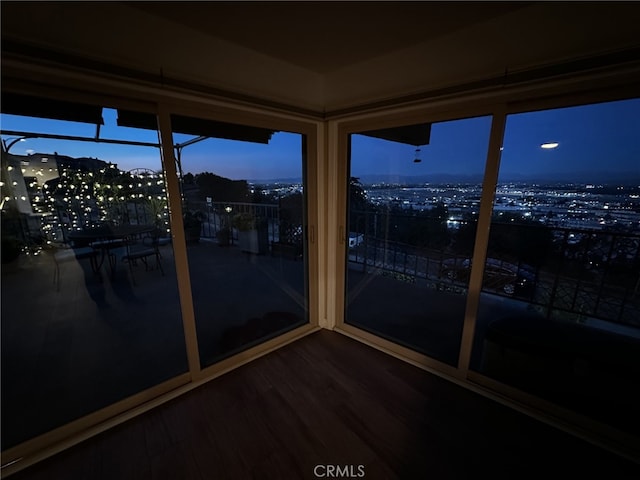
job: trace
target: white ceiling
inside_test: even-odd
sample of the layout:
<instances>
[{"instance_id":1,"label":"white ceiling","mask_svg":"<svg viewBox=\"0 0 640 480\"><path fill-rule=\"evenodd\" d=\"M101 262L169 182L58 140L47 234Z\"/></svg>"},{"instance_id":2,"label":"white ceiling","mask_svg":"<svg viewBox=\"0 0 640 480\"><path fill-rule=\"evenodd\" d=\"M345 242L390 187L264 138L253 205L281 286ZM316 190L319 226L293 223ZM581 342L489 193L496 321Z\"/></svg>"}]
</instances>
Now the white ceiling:
<instances>
[{"instance_id":1,"label":"white ceiling","mask_svg":"<svg viewBox=\"0 0 640 480\"><path fill-rule=\"evenodd\" d=\"M330 111L485 79L502 74L640 46L640 2L228 2L2 2L2 34L5 39L134 70L266 100L317 111Z\"/></svg>"}]
</instances>

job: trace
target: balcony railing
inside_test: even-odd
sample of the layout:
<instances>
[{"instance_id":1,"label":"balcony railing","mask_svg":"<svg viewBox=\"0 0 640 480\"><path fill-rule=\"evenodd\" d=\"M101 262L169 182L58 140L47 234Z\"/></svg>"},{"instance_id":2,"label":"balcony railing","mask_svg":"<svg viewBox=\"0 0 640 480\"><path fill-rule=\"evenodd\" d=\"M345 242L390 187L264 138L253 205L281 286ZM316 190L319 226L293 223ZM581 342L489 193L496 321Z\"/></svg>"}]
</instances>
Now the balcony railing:
<instances>
[{"instance_id":1,"label":"balcony railing","mask_svg":"<svg viewBox=\"0 0 640 480\"><path fill-rule=\"evenodd\" d=\"M257 219L261 219L266 227L268 235L269 243L280 241L280 210L278 204L265 204L230 202L199 202L201 203L189 202L189 209L195 210L203 213L204 217L201 234L203 238L217 238L219 232L228 226L232 226L233 237L236 241L238 232L234 225L234 219L237 215L248 214Z\"/></svg>"},{"instance_id":2,"label":"balcony railing","mask_svg":"<svg viewBox=\"0 0 640 480\"><path fill-rule=\"evenodd\" d=\"M592 318L640 327L640 235L634 233L540 226L493 223L487 261L484 268L483 291L528 302L547 316L560 315L577 321ZM372 212L351 212L357 215L356 227L360 230L349 235L348 259L350 267L369 273L376 273L409 283L421 282L432 289L465 292L472 268L470 250L458 247L457 232L437 230L420 245L393 240L388 229L395 217L385 218L385 227L381 228L382 222L372 221ZM283 223L281 206L275 204L200 202L188 204L188 209L201 211L204 216L201 233L204 238L217 239L220 230L233 223L233 218L239 214L249 214L263 220L270 246L281 241L290 243L291 238L283 238L293 232L299 242L302 237L302 221ZM133 209L135 221L139 223L151 220L145 208ZM238 240L238 230L232 227L233 240ZM25 224L21 227L32 231L31 225Z\"/></svg>"},{"instance_id":3,"label":"balcony railing","mask_svg":"<svg viewBox=\"0 0 640 480\"><path fill-rule=\"evenodd\" d=\"M528 225L498 224L494 222L483 278L482 291L527 302L548 317L554 316L579 321L590 318L640 327L640 235L620 232L586 230ZM409 283L419 283L438 290L465 292L471 271L471 254L455 249L455 233L450 232L449 240L440 246L419 246L383 238L388 231L374 233L363 227L361 232L352 232L349 237L348 260L350 268L391 277ZM359 220L368 217L369 213L359 212ZM371 225L368 218L359 225ZM522 239L531 239L528 245ZM511 245L503 240L510 239Z\"/></svg>"}]
</instances>

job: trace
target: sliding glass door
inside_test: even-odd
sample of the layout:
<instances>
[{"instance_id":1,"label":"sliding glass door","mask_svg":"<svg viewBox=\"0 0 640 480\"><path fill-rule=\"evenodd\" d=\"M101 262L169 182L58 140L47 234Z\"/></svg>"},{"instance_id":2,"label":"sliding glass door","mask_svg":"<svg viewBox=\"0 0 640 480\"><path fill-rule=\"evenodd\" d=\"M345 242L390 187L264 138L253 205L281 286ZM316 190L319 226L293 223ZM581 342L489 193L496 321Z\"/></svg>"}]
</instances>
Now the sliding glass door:
<instances>
[{"instance_id":1,"label":"sliding glass door","mask_svg":"<svg viewBox=\"0 0 640 480\"><path fill-rule=\"evenodd\" d=\"M305 135L175 114L171 116L174 150L180 181L185 239L201 366L205 367L308 322L305 175L306 142Z\"/></svg>"},{"instance_id":2,"label":"sliding glass door","mask_svg":"<svg viewBox=\"0 0 640 480\"><path fill-rule=\"evenodd\" d=\"M464 317L468 283L492 117L477 117L443 122L416 124L354 133L350 138L348 210L347 257L346 323L368 331L452 366L457 366Z\"/></svg>"},{"instance_id":3,"label":"sliding glass door","mask_svg":"<svg viewBox=\"0 0 640 480\"><path fill-rule=\"evenodd\" d=\"M632 433L640 431L636 410L639 400L636 385L640 369L640 247L640 99L618 101L508 115L492 216L488 250L471 367L482 374Z\"/></svg>"},{"instance_id":4,"label":"sliding glass door","mask_svg":"<svg viewBox=\"0 0 640 480\"><path fill-rule=\"evenodd\" d=\"M106 420L213 371L206 368L258 345L310 324L308 268L310 261L306 171L309 157L307 142L315 127L290 121L287 128L270 129L179 114L158 115L159 105L134 102L119 106L2 92L2 287L2 451L16 457Z\"/></svg>"},{"instance_id":5,"label":"sliding glass door","mask_svg":"<svg viewBox=\"0 0 640 480\"><path fill-rule=\"evenodd\" d=\"M7 449L188 372L164 176L156 130L125 127L126 111L97 104L81 104L3 92L2 139L2 449Z\"/></svg>"}]
</instances>

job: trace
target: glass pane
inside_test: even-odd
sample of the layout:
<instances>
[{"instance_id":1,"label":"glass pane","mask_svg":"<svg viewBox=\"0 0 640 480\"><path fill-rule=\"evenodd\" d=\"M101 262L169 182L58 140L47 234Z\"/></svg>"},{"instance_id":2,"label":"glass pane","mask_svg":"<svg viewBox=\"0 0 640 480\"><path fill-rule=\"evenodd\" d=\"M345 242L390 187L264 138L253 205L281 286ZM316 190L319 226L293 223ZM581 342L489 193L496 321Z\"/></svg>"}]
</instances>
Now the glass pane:
<instances>
[{"instance_id":1,"label":"glass pane","mask_svg":"<svg viewBox=\"0 0 640 480\"><path fill-rule=\"evenodd\" d=\"M157 132L145 132L116 126L116 110L100 109L105 125L93 125L31 117L2 115L2 446L3 450L172 378L188 370L174 263L166 196L159 148L131 144L135 142L159 144ZM129 144L95 142L95 138L128 140ZM60 138L85 137L87 129L92 130L88 142ZM6 131L25 133L7 136Z\"/></svg>"},{"instance_id":2,"label":"glass pane","mask_svg":"<svg viewBox=\"0 0 640 480\"><path fill-rule=\"evenodd\" d=\"M507 120L499 178L494 206L483 292L478 319L472 368L511 385L622 428L638 431L640 424L636 411L640 398L634 385L640 373L640 130L640 100L630 100L510 115Z\"/></svg>"},{"instance_id":3,"label":"glass pane","mask_svg":"<svg viewBox=\"0 0 640 480\"><path fill-rule=\"evenodd\" d=\"M489 116L374 131L351 135L346 322L452 365L457 365L467 292L468 266L473 247L491 120Z\"/></svg>"},{"instance_id":4,"label":"glass pane","mask_svg":"<svg viewBox=\"0 0 640 480\"><path fill-rule=\"evenodd\" d=\"M207 366L307 322L306 261L306 244L303 235L305 220L305 202L303 185L305 140L300 134L257 129L240 125L209 121L173 115L172 120L175 148L181 174L185 231L201 365Z\"/></svg>"}]
</instances>

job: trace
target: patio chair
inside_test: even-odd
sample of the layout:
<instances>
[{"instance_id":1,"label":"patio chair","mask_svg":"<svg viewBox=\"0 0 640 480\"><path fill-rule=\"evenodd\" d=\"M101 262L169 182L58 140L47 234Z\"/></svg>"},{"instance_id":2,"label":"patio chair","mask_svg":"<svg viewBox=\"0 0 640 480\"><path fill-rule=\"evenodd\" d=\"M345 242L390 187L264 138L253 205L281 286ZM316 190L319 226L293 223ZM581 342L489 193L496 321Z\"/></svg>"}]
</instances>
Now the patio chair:
<instances>
[{"instance_id":1,"label":"patio chair","mask_svg":"<svg viewBox=\"0 0 640 480\"><path fill-rule=\"evenodd\" d=\"M134 285L136 285L136 281L134 273L134 269L140 261L145 267L145 271L150 270L149 257L155 258L155 265L164 277L164 272L161 260L161 254L159 248L160 243L157 236L152 235L139 239L132 237L127 238L126 245L126 254L122 257L122 261L128 263L131 276Z\"/></svg>"}]
</instances>

